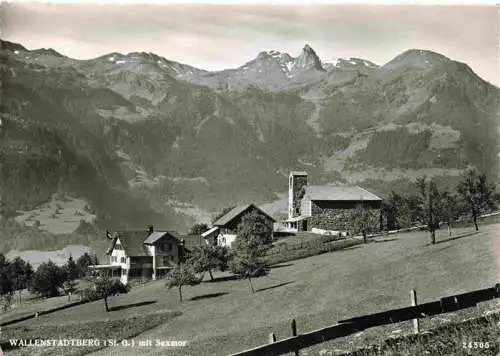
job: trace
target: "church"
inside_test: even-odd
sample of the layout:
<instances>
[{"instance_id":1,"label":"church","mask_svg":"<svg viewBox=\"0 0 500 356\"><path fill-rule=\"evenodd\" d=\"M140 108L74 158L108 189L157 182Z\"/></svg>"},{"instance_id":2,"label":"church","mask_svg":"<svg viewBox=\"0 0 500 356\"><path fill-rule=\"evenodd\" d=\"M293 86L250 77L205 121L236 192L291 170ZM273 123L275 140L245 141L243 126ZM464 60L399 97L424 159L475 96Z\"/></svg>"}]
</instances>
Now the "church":
<instances>
[{"instance_id":1,"label":"church","mask_svg":"<svg viewBox=\"0 0 500 356\"><path fill-rule=\"evenodd\" d=\"M372 213L373 221L375 225L380 224L380 212L382 199L374 194L358 186L308 185L308 174L304 172L292 171L289 176L288 213L288 219L284 221L288 231L310 231L317 229L340 232L347 232L351 229L349 225L352 215L357 207L361 206L367 209Z\"/></svg>"}]
</instances>

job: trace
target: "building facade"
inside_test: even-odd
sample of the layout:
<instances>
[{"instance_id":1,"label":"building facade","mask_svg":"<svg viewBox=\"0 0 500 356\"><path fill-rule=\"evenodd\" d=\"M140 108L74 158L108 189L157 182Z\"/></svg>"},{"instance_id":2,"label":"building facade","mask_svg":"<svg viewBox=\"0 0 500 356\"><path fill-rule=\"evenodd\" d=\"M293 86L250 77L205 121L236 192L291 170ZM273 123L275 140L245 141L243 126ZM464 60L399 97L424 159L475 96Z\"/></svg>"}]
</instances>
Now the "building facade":
<instances>
[{"instance_id":1,"label":"building facade","mask_svg":"<svg viewBox=\"0 0 500 356\"><path fill-rule=\"evenodd\" d=\"M132 279L158 279L164 277L179 261L181 255L182 241L174 231L155 231L151 228L146 231L126 231L116 232L110 239L110 245L106 253L109 257L109 264L92 266L93 269L108 271L109 275L115 277L119 277L122 283L127 284Z\"/></svg>"},{"instance_id":2,"label":"building facade","mask_svg":"<svg viewBox=\"0 0 500 356\"><path fill-rule=\"evenodd\" d=\"M286 229L289 231L313 231L313 229L325 230L340 233L345 233L349 232L353 215L358 207L368 209L372 217L372 225L380 225L380 212L382 199L374 194L358 186L350 186L344 185L340 186L326 185L320 186L312 185L308 185L308 176L306 172L298 172L292 171L289 176L288 218L285 222Z\"/></svg>"},{"instance_id":3,"label":"building facade","mask_svg":"<svg viewBox=\"0 0 500 356\"><path fill-rule=\"evenodd\" d=\"M211 228L202 235L209 244L218 244L216 245L231 247L232 243L236 240L238 227L245 215L252 213L256 213L262 216L266 224L269 225L271 231L273 231L273 227L275 222L275 219L253 204L249 204L236 207L231 210L216 220Z\"/></svg>"}]
</instances>

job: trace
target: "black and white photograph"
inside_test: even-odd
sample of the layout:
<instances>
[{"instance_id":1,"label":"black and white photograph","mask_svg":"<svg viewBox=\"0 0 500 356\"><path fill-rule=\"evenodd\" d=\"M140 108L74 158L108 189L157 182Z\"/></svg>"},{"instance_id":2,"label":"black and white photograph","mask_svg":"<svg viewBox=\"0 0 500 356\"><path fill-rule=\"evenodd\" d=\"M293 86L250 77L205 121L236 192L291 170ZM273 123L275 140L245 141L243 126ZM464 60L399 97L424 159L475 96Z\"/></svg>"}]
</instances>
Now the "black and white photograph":
<instances>
[{"instance_id":1,"label":"black and white photograph","mask_svg":"<svg viewBox=\"0 0 500 356\"><path fill-rule=\"evenodd\" d=\"M391 356L500 356L500 7L493 2L412 1L152 0L13 0L0 3L0 355L15 356L162 356Z\"/></svg>"}]
</instances>

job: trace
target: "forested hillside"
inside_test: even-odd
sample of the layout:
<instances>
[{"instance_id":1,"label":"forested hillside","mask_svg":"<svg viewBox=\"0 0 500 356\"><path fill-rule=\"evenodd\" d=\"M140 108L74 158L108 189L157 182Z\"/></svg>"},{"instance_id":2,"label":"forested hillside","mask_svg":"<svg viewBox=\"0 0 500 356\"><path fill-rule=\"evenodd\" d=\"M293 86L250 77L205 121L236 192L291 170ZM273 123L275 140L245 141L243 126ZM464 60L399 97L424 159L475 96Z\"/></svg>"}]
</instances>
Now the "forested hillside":
<instances>
[{"instance_id":1,"label":"forested hillside","mask_svg":"<svg viewBox=\"0 0 500 356\"><path fill-rule=\"evenodd\" d=\"M149 53L113 53L85 61L68 58L51 49L29 50L18 44L2 41L0 55L2 98L0 105L0 192L3 218L12 220L23 211L35 215L41 204L67 196L84 201L95 216L92 226L98 235L105 229L143 228L150 223L161 228L185 231L193 223L227 206L248 202L260 204L272 202L287 189L287 176L290 170L306 170L317 184L353 182L382 187L386 181L410 179L420 172L442 176L444 182L471 163L494 179L498 178L498 115L499 89L479 78L467 65L429 51L409 50L381 67L363 59L340 60L335 64L324 64L309 45L296 57L274 51L261 53L253 60L238 68L219 72L208 72ZM34 248L35 244L13 243L9 247ZM103 236L95 236L86 241L92 245ZM42 220L40 229L49 232Z\"/></svg>"}]
</instances>

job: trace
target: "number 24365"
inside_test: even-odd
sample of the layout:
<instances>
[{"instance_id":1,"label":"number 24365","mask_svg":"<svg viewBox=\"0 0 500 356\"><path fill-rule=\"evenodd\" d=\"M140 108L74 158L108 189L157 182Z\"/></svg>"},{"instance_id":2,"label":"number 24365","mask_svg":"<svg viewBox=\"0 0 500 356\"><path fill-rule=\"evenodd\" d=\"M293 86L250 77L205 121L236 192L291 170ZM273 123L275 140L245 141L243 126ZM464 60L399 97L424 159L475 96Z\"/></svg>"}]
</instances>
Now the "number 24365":
<instances>
[{"instance_id":1,"label":"number 24365","mask_svg":"<svg viewBox=\"0 0 500 356\"><path fill-rule=\"evenodd\" d=\"M487 349L490 347L490 343L488 342L462 342L462 347L465 349Z\"/></svg>"}]
</instances>

